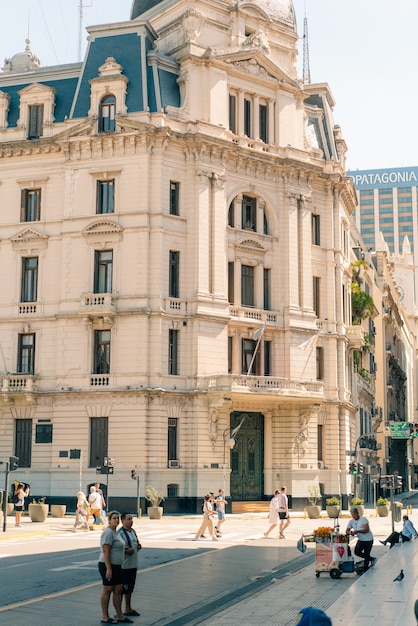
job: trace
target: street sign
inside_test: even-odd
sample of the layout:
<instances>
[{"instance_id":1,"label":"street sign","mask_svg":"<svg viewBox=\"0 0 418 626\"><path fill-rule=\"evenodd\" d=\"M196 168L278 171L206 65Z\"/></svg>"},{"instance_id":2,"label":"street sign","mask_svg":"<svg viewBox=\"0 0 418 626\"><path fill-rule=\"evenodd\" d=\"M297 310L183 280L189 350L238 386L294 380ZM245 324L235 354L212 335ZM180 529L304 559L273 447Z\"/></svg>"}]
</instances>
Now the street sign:
<instances>
[{"instance_id":1,"label":"street sign","mask_svg":"<svg viewBox=\"0 0 418 626\"><path fill-rule=\"evenodd\" d=\"M105 475L110 474L114 474L114 467L112 466L101 466L97 467L96 468L96 474L100 474Z\"/></svg>"},{"instance_id":2,"label":"street sign","mask_svg":"<svg viewBox=\"0 0 418 626\"><path fill-rule=\"evenodd\" d=\"M408 439L410 436L410 424L407 422L395 422L391 421L390 424L391 435L392 439Z\"/></svg>"}]
</instances>

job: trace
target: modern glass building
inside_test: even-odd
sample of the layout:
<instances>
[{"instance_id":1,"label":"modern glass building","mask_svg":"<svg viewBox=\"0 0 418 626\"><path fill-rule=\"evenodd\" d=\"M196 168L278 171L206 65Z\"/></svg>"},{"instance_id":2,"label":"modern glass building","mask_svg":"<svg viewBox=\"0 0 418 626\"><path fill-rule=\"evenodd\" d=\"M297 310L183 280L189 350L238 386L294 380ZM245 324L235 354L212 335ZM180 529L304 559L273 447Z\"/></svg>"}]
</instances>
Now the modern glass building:
<instances>
[{"instance_id":1,"label":"modern glass building","mask_svg":"<svg viewBox=\"0 0 418 626\"><path fill-rule=\"evenodd\" d=\"M380 231L381 232L391 252L396 255L402 253L402 245L406 235L409 239L411 250L415 258L415 251L418 235L417 204L418 167L399 168L347 171L347 173L352 179L356 187L359 203L355 213L355 221L360 231L367 248L375 250Z\"/></svg>"}]
</instances>

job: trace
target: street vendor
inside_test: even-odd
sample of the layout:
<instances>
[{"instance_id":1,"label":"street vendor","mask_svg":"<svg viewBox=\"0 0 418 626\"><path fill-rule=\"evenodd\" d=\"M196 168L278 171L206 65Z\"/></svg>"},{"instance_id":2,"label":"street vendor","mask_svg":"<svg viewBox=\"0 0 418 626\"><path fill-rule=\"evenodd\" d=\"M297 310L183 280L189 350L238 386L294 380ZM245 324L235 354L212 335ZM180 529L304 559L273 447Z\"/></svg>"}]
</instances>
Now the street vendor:
<instances>
[{"instance_id":1,"label":"street vendor","mask_svg":"<svg viewBox=\"0 0 418 626\"><path fill-rule=\"evenodd\" d=\"M352 506L350 513L352 518L348 523L346 531L346 536L357 536L358 540L354 551L355 555L364 559L364 572L369 569L370 565L374 565L376 558L370 556L373 545L373 535L370 529L369 522L364 516L360 516L357 508Z\"/></svg>"}]
</instances>

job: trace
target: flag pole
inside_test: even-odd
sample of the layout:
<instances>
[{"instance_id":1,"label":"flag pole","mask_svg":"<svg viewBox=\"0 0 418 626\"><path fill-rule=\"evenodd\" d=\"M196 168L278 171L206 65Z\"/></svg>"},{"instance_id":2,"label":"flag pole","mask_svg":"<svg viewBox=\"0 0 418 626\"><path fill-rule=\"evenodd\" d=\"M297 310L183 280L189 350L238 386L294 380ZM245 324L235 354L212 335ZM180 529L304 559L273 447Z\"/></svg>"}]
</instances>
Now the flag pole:
<instances>
[{"instance_id":1,"label":"flag pole","mask_svg":"<svg viewBox=\"0 0 418 626\"><path fill-rule=\"evenodd\" d=\"M254 332L253 339L257 332L258 334L257 341L251 360L249 367L248 366L247 376L250 374L252 366L254 362L261 340L265 327L265 323L263 326L258 329L259 330Z\"/></svg>"}]
</instances>

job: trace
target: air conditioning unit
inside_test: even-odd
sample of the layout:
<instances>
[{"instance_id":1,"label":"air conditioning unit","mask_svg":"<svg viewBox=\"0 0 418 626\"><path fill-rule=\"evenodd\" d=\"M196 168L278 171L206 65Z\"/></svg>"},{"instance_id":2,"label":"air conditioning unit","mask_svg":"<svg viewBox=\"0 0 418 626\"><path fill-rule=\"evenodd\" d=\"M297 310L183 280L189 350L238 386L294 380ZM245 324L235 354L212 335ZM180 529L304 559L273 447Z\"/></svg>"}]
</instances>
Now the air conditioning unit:
<instances>
[{"instance_id":1,"label":"air conditioning unit","mask_svg":"<svg viewBox=\"0 0 418 626\"><path fill-rule=\"evenodd\" d=\"M180 467L180 463L179 460L169 460L168 463L168 467L172 469L174 468L178 468Z\"/></svg>"}]
</instances>

